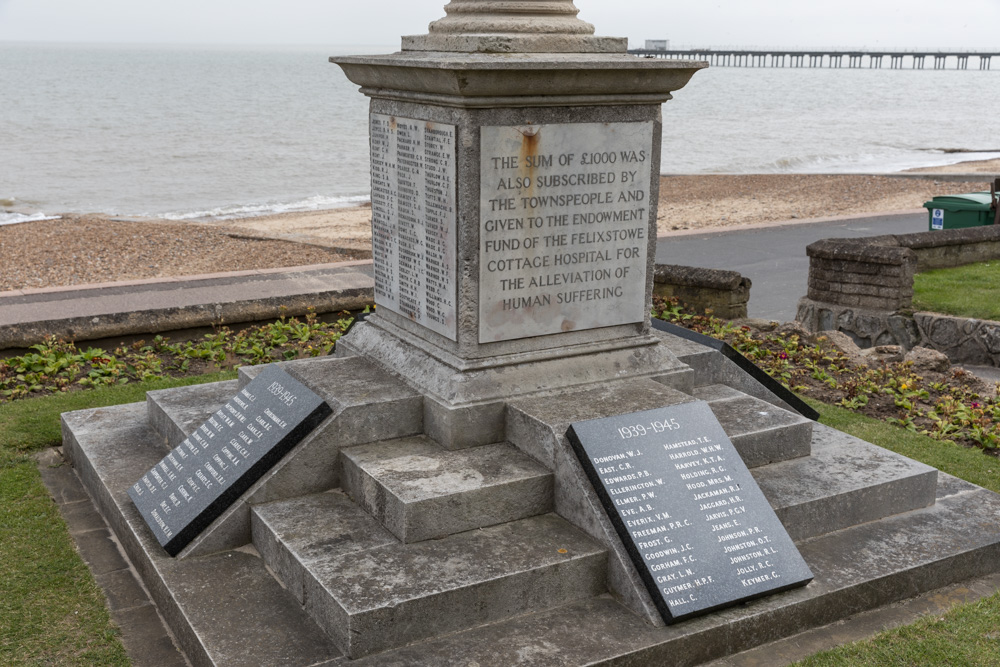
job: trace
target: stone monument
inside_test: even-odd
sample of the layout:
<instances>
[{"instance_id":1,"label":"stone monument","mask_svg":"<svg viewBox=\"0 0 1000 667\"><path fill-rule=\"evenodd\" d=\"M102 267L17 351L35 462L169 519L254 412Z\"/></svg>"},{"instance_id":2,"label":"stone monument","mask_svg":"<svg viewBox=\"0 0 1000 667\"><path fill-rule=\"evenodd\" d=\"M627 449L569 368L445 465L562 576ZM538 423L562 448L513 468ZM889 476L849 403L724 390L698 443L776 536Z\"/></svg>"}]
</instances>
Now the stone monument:
<instances>
[{"instance_id":1,"label":"stone monument","mask_svg":"<svg viewBox=\"0 0 1000 667\"><path fill-rule=\"evenodd\" d=\"M626 39L594 36L594 27L576 18L577 9L570 0L455 0L446 6L447 17L431 23L428 35L403 37L403 51L393 55L332 58L371 100L373 243L377 313L340 345L340 353L362 355L388 368L419 368L410 378L427 398L426 432L447 447L486 444L503 438L503 400L516 395L629 377L659 377L683 385L684 369L649 330L655 248L662 104L705 63L635 58L626 54Z\"/></svg>"},{"instance_id":2,"label":"stone monument","mask_svg":"<svg viewBox=\"0 0 1000 667\"><path fill-rule=\"evenodd\" d=\"M151 392L139 403L64 414L64 450L189 660L198 665L327 665L698 664L1000 569L1000 497L804 418L718 350L659 330L649 322L660 161L661 105L705 63L630 57L624 39L597 37L569 0L453 0L425 35L404 38L399 54L332 58L371 100L373 248L377 312L338 342L337 356L277 364L332 412L223 509L175 557L165 552L128 490L267 369L244 367L237 381ZM739 590L771 585L780 549L738 489L750 476L768 503L806 565L796 580L810 584L684 621L684 594L713 583L691 566L688 532L716 532L717 567ZM587 453L608 504L620 508L617 530L566 435L570 426L610 418L667 457ZM640 495L660 492L638 478L655 475L700 504L676 522ZM671 432L669 448L625 415L680 415L648 421L650 433ZM679 611L667 626L647 583ZM724 469L736 455L743 461L739 481ZM629 553L618 529L641 541ZM742 596L703 588L729 602ZM674 465L670 476L647 469ZM650 566L641 575L633 557Z\"/></svg>"}]
</instances>

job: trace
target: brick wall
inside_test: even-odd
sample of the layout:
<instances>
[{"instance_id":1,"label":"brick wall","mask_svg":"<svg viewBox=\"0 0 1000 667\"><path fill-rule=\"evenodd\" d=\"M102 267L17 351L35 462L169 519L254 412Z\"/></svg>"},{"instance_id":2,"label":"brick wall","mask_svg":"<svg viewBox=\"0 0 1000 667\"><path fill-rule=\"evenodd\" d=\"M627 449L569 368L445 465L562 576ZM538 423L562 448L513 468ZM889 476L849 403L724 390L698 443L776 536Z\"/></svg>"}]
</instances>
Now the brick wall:
<instances>
[{"instance_id":1,"label":"brick wall","mask_svg":"<svg viewBox=\"0 0 1000 667\"><path fill-rule=\"evenodd\" d=\"M911 306L913 294L913 278L917 264L916 253L910 248L872 243L870 239L831 239L816 242L807 247L810 265L807 297L814 301L877 310L897 311Z\"/></svg>"}]
</instances>

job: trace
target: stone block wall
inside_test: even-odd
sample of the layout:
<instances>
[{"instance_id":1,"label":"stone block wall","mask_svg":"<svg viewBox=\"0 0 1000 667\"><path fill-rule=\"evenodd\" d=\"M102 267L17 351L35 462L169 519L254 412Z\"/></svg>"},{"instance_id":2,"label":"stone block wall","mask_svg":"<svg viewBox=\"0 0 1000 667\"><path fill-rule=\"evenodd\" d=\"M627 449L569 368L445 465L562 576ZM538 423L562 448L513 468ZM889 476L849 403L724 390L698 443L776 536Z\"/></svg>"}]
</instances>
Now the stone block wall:
<instances>
[{"instance_id":1,"label":"stone block wall","mask_svg":"<svg viewBox=\"0 0 1000 667\"><path fill-rule=\"evenodd\" d=\"M977 262L1000 259L1000 226L985 226L942 231L932 231L880 238L892 239L902 247L910 248L917 254L917 272L938 268L949 268Z\"/></svg>"},{"instance_id":2,"label":"stone block wall","mask_svg":"<svg viewBox=\"0 0 1000 667\"><path fill-rule=\"evenodd\" d=\"M654 295L665 298L676 297L683 303L695 311L702 312L706 309L711 309L714 315L726 319L743 318L747 316L747 305L750 295L751 281L737 272L724 270L699 268L673 265L657 264L654 275Z\"/></svg>"},{"instance_id":3,"label":"stone block wall","mask_svg":"<svg viewBox=\"0 0 1000 667\"><path fill-rule=\"evenodd\" d=\"M810 264L808 294L799 301L797 319L809 331L838 330L848 335L862 348L884 345L899 345L906 350L919 345L942 351L955 363L1000 365L1000 323L952 317L933 313L912 313L913 277L917 271L955 266L1000 258L1000 227L983 227L856 239L829 239L816 242L807 248Z\"/></svg>"},{"instance_id":4,"label":"stone block wall","mask_svg":"<svg viewBox=\"0 0 1000 667\"><path fill-rule=\"evenodd\" d=\"M810 265L807 297L815 301L878 310L896 310L907 308L912 304L913 288L913 278L917 265L915 253L909 249L896 246L862 243L851 240L821 240L807 247Z\"/></svg>"}]
</instances>

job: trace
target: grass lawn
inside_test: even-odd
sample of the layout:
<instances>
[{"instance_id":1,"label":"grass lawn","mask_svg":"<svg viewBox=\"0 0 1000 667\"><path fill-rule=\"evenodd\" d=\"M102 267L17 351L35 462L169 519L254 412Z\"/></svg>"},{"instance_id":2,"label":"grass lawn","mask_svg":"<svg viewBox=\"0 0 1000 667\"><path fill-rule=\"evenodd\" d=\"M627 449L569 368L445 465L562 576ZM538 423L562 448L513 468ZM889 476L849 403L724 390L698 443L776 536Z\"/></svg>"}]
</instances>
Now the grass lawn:
<instances>
[{"instance_id":1,"label":"grass lawn","mask_svg":"<svg viewBox=\"0 0 1000 667\"><path fill-rule=\"evenodd\" d=\"M105 605L104 596L76 551L57 507L43 485L31 453L61 444L59 414L68 411L144 400L144 391L233 378L234 372L179 379L172 379L67 393L0 404L0 665L129 665L129 661Z\"/></svg>"},{"instance_id":2,"label":"grass lawn","mask_svg":"<svg viewBox=\"0 0 1000 667\"><path fill-rule=\"evenodd\" d=\"M0 664L78 664L129 665L127 657L105 607L103 597L84 563L79 559L57 509L42 484L31 453L60 444L59 413L67 411L143 400L144 391L232 378L235 372L190 378L165 380L77 392L0 404ZM1000 665L1000 594L980 601L957 607L941 618L932 618L881 634L872 639L812 656L801 665ZM822 414L822 422L1000 493L1000 460L973 449L944 443L832 406L811 402Z\"/></svg>"},{"instance_id":3,"label":"grass lawn","mask_svg":"<svg viewBox=\"0 0 1000 667\"><path fill-rule=\"evenodd\" d=\"M910 666L925 665L970 665L993 666L1000 665L1000 592L987 598L957 606L942 616L927 617L913 624L880 633L872 638L819 653L797 664L806 667ZM822 414L820 422L933 466L944 472L977 484L1000 493L1000 460L978 450L935 440L855 413L849 410L805 399Z\"/></svg>"},{"instance_id":4,"label":"grass lawn","mask_svg":"<svg viewBox=\"0 0 1000 667\"><path fill-rule=\"evenodd\" d=\"M952 268L931 270L917 274L914 280L914 294L913 305L915 309L977 319L1000 320L1000 261L989 261Z\"/></svg>"}]
</instances>

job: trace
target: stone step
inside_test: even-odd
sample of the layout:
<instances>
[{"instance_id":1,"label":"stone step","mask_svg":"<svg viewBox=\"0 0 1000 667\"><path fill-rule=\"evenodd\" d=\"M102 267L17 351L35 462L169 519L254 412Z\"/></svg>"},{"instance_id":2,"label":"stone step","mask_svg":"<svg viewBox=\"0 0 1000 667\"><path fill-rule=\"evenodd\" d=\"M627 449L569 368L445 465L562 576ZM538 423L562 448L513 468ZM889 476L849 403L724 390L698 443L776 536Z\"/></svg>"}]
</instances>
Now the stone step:
<instances>
[{"instance_id":1,"label":"stone step","mask_svg":"<svg viewBox=\"0 0 1000 667\"><path fill-rule=\"evenodd\" d=\"M258 505L251 508L251 532L254 546L275 575L301 604L305 604L304 579L307 572L320 566L328 558L398 543L397 539L374 518L339 491L332 491Z\"/></svg>"},{"instance_id":2,"label":"stone step","mask_svg":"<svg viewBox=\"0 0 1000 667\"><path fill-rule=\"evenodd\" d=\"M929 506L934 502L937 483L937 470L824 425L814 423L810 456L754 468L751 473L793 540L800 540Z\"/></svg>"},{"instance_id":3,"label":"stone step","mask_svg":"<svg viewBox=\"0 0 1000 667\"><path fill-rule=\"evenodd\" d=\"M239 391L237 380L174 388L147 392L146 399L148 423L165 441L170 448L175 447L194 431Z\"/></svg>"},{"instance_id":4,"label":"stone step","mask_svg":"<svg viewBox=\"0 0 1000 667\"><path fill-rule=\"evenodd\" d=\"M281 367L307 384L330 405L334 413L309 434L257 482L244 496L229 507L218 520L191 543L189 553L204 554L236 547L250 541L250 505L326 491L340 486L340 449L364 443L415 435L422 431L423 398L395 378L361 359L326 357L281 363ZM237 381L151 392L147 396L149 419L164 437L175 444L192 432L239 390ZM241 383L245 384L265 367L241 368Z\"/></svg>"},{"instance_id":5,"label":"stone step","mask_svg":"<svg viewBox=\"0 0 1000 667\"><path fill-rule=\"evenodd\" d=\"M280 561L257 537L264 561L252 546L189 558L170 558L161 550L125 491L167 451L164 443L145 423L146 405L136 404L68 413L63 416L64 449L193 664L339 664L342 644L356 656L376 653L359 664L514 664L530 659L533 664L610 664L625 658L636 664L697 664L947 585L1000 570L1000 496L938 472L934 505L885 517L884 497L906 497L914 505L926 501L930 470L817 424L812 456L757 468L753 475L794 534L797 525L813 525L799 534L799 549L817 578L808 586L668 627L653 627L614 598L604 595L605 553L579 531L550 514L415 544L402 544L337 491L317 495L319 504L285 508L290 519L284 530L289 556L313 549L303 561L300 595L289 594L268 573L266 565ZM590 405L570 404L560 420L576 410L614 409L609 393L594 391ZM335 512L347 528L312 528L310 522ZM301 599L323 623L324 630L301 608ZM562 433L564 425L556 422L552 433ZM831 531L803 540L811 532Z\"/></svg>"},{"instance_id":6,"label":"stone step","mask_svg":"<svg viewBox=\"0 0 1000 667\"><path fill-rule=\"evenodd\" d=\"M720 351L706 345L665 332L654 329L653 333L659 337L664 346L676 355L678 359L691 368L696 378L695 386L699 387L715 384L727 385L752 396L759 398L779 407L794 411L794 409Z\"/></svg>"},{"instance_id":7,"label":"stone step","mask_svg":"<svg viewBox=\"0 0 1000 667\"><path fill-rule=\"evenodd\" d=\"M532 665L696 665L892 603L935 589L1000 570L1000 526L995 519L1000 510L1000 496L942 474L935 505L828 534L798 544L816 579L809 585L663 628L643 623L611 596L600 596L392 650L351 663L359 666L400 667L404 665L431 664L446 667L523 664L527 655Z\"/></svg>"},{"instance_id":8,"label":"stone step","mask_svg":"<svg viewBox=\"0 0 1000 667\"><path fill-rule=\"evenodd\" d=\"M691 392L694 397L706 401L748 467L753 468L771 463L808 456L810 452L812 429L814 422L800 415L722 384L698 387Z\"/></svg>"},{"instance_id":9,"label":"stone step","mask_svg":"<svg viewBox=\"0 0 1000 667\"><path fill-rule=\"evenodd\" d=\"M172 558L161 548L126 492L130 486L150 469L167 451L159 435L145 423L146 404L138 403L63 414L64 450L93 501L106 520L188 659L195 665L230 665L235 667L326 664L343 656L336 646L267 570L264 562L252 549L228 550L199 558Z\"/></svg>"},{"instance_id":10,"label":"stone step","mask_svg":"<svg viewBox=\"0 0 1000 667\"><path fill-rule=\"evenodd\" d=\"M403 542L417 542L550 512L553 504L553 474L536 461L508 443L501 443L459 450L446 450L425 435L365 445L342 450L343 462L342 489Z\"/></svg>"},{"instance_id":11,"label":"stone step","mask_svg":"<svg viewBox=\"0 0 1000 667\"><path fill-rule=\"evenodd\" d=\"M391 544L312 560L309 569L303 571L305 608L348 657L356 658L436 636L605 593L606 551L583 533L555 514L547 514L413 544ZM300 563L309 560L298 555L296 546L288 542L284 546Z\"/></svg>"}]
</instances>

